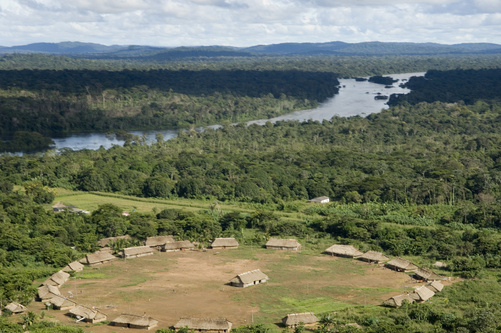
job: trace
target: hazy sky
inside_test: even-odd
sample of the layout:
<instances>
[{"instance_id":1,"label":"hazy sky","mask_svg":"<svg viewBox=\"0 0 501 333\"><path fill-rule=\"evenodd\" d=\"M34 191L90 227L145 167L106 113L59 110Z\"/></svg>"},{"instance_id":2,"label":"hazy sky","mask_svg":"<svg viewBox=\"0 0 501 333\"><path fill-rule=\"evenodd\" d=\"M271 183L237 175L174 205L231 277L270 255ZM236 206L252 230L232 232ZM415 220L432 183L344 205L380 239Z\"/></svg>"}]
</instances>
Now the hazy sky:
<instances>
[{"instance_id":1,"label":"hazy sky","mask_svg":"<svg viewBox=\"0 0 501 333\"><path fill-rule=\"evenodd\" d=\"M0 0L0 45L9 46L40 42L80 41L105 44L171 46L190 45L221 45L246 46L287 42L320 42L337 41L354 42L371 41L460 43L465 42L487 42L501 44L501 0L275 0Z\"/></svg>"}]
</instances>

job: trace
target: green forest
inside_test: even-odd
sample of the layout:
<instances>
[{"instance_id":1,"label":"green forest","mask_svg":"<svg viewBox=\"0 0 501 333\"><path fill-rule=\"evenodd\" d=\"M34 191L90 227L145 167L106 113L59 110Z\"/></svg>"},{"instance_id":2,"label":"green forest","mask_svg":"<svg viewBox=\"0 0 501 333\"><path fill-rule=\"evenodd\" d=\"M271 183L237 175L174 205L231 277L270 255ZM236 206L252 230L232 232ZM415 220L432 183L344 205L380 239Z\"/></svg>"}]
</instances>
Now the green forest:
<instances>
[{"instance_id":1,"label":"green forest","mask_svg":"<svg viewBox=\"0 0 501 333\"><path fill-rule=\"evenodd\" d=\"M378 250L389 255L418 258L428 265L438 260L449 264L442 274L465 279L449 287L431 303L405 305L399 309L362 308L322 317L318 332L494 332L501 329L501 292L499 285L501 277L501 115L500 62L494 57L463 69L452 69L467 58L448 59L431 66L424 79L411 79L407 84L413 91L406 96L392 96L392 108L364 117L335 117L329 121L281 122L262 125L230 125L232 121L264 117L311 106L336 93L337 77L381 74L406 71L410 62L393 60L382 57L378 68L374 59L346 62L349 68L330 63L330 70L311 70L312 63L329 62L328 57L305 62L303 68L291 68L291 59L283 58L284 69L201 69L201 63L185 70L173 69L7 69L0 71L0 114L3 134L16 138L20 145L44 140L43 135L81 130L124 130L132 126L184 128L176 138L167 141L159 135L155 143L147 144L144 138L125 133L126 143L109 149L48 151L18 156L3 154L0 158L0 302L4 305L13 300L28 305L36 294L35 280L41 280L97 248L97 239L129 234L133 241L116 244L114 250L136 244L150 236L170 234L206 245L216 237L235 237L243 244L262 245L270 236L293 237L313 245L331 243L353 244L364 250ZM121 207L105 203L89 215L51 211L58 189L163 200L189 199L207 205L201 210L166 209L123 216ZM82 332L80 328L66 327L25 316L31 332ZM224 123L221 129L198 132L187 126L217 122ZM0 331L23 332L22 327L1 316ZM236 328L236 332L272 332L267 325L252 325ZM328 195L332 202L324 205L306 204L307 199ZM218 203L233 205L236 209L218 210ZM243 237L245 231L253 232L253 238ZM356 321L360 328L345 325Z\"/></svg>"}]
</instances>

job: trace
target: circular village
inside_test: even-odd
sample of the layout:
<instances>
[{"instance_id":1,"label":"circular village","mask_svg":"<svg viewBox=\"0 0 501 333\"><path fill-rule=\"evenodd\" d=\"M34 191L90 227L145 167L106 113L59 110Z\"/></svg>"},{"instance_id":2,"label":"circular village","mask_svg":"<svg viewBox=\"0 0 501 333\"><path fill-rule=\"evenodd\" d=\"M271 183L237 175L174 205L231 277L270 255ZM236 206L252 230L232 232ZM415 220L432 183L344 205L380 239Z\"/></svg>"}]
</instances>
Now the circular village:
<instances>
[{"instance_id":1,"label":"circular village","mask_svg":"<svg viewBox=\"0 0 501 333\"><path fill-rule=\"evenodd\" d=\"M450 279L398 257L391 259L382 253L373 251L363 252L350 245L334 244L323 251L307 250L295 239L271 238L263 247L247 245L241 247L234 238L216 238L209 249L199 248L190 241L177 240L172 236L147 237L143 246L125 248L114 255L108 245L128 235L99 240L100 250L68 265L40 284L37 299L26 308L22 304L11 303L8 310L15 314L27 311L44 311L60 323L81 327L87 332L115 332L125 329L150 329L185 328L200 332L228 332L234 327L253 324L274 324L278 327L314 326L318 324L320 314L333 313L356 306L376 305L398 307L405 302L426 302L450 283Z\"/></svg>"}]
</instances>

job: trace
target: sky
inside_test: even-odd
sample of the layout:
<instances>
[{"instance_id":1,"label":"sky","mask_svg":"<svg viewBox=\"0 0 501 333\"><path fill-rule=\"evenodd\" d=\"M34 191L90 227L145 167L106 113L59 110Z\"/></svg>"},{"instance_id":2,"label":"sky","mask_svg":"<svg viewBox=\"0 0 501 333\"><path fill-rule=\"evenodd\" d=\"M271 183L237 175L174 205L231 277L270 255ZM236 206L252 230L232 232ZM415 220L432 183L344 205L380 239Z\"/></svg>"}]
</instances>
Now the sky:
<instances>
[{"instance_id":1,"label":"sky","mask_svg":"<svg viewBox=\"0 0 501 333\"><path fill-rule=\"evenodd\" d=\"M220 45L244 47L248 46L289 42L319 42L342 41L352 43L370 41L393 42L431 42L447 44L476 42L501 43L501 0L246 0L0 0L0 46L11 46L42 42L80 41L111 45L144 45L169 47L181 46Z\"/></svg>"}]
</instances>

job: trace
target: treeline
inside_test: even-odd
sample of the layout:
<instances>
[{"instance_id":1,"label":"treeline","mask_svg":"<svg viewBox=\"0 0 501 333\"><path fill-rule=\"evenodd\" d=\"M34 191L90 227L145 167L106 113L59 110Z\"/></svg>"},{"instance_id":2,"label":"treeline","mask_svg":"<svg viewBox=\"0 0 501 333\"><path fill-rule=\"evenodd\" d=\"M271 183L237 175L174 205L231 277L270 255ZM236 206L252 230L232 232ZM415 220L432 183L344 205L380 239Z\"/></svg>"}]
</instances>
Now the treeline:
<instances>
[{"instance_id":1,"label":"treeline","mask_svg":"<svg viewBox=\"0 0 501 333\"><path fill-rule=\"evenodd\" d=\"M211 71L207 70L197 71L151 70L147 71L131 70L119 71L24 70L20 71L0 71L0 133L4 136L16 131L27 131L53 135L78 131L102 131L122 129L145 129L176 128L232 121L271 117L299 109L315 107L318 103L337 93L339 83L333 73L294 71L254 71L232 70Z\"/></svg>"}]
</instances>

